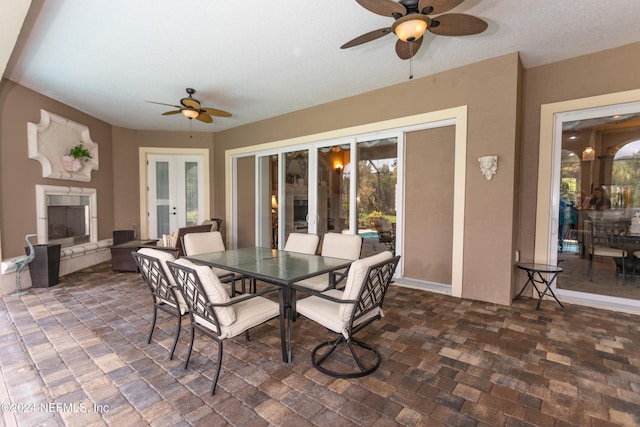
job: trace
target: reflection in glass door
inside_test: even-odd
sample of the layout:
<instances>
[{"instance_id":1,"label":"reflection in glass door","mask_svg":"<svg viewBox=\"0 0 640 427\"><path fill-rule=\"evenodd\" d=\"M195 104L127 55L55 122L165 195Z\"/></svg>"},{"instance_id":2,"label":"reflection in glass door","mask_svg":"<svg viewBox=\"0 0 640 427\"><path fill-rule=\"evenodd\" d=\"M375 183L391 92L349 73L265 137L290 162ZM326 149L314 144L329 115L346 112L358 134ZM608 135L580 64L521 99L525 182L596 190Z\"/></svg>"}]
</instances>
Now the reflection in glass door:
<instances>
[{"instance_id":1,"label":"reflection in glass door","mask_svg":"<svg viewBox=\"0 0 640 427\"><path fill-rule=\"evenodd\" d=\"M285 153L285 172L284 195L285 199L284 208L284 225L285 233L283 237L285 242L291 232L306 233L310 231L309 228L311 220L315 223L315 219L309 216L309 151L307 150L302 150Z\"/></svg>"},{"instance_id":2,"label":"reflection in glass door","mask_svg":"<svg viewBox=\"0 0 640 427\"><path fill-rule=\"evenodd\" d=\"M283 248L290 233L313 233L322 236L327 233L359 233L364 239L362 256L366 256L386 250L395 251L397 165L398 137L327 145L288 151L270 152L258 157L257 200L258 229L257 234L257 244L263 247ZM353 155L353 147L357 147L358 161Z\"/></svg>"},{"instance_id":3,"label":"reflection in glass door","mask_svg":"<svg viewBox=\"0 0 640 427\"><path fill-rule=\"evenodd\" d=\"M357 174L358 232L363 238L363 257L386 250L395 251L396 207L397 169L397 138L382 139L362 142L357 143L357 157L358 163Z\"/></svg>"},{"instance_id":4,"label":"reflection in glass door","mask_svg":"<svg viewBox=\"0 0 640 427\"><path fill-rule=\"evenodd\" d=\"M563 122L560 162L558 216L552 221L558 225L552 231L557 242L557 261L564 271L559 277L556 285L557 289L589 294L605 300L611 297L640 300L640 289L637 285L640 275L640 236L636 236L630 223L640 210L640 155L640 114L615 114L609 113Z\"/></svg>"},{"instance_id":5,"label":"reflection in glass door","mask_svg":"<svg viewBox=\"0 0 640 427\"><path fill-rule=\"evenodd\" d=\"M317 233L321 236L328 232L335 232L340 233L344 230L349 230L350 199L349 194L349 172L351 158L350 154L351 146L347 144L335 145L319 148L318 153L318 169L317 214L318 218Z\"/></svg>"}]
</instances>

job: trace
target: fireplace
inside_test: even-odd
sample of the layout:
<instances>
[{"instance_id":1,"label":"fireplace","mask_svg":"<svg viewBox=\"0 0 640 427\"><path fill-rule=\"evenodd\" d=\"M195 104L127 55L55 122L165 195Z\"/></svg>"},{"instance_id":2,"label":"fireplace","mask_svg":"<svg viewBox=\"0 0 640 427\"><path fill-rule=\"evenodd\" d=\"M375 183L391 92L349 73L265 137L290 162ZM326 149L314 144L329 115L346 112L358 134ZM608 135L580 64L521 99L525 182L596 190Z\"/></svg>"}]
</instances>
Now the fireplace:
<instances>
[{"instance_id":1,"label":"fireplace","mask_svg":"<svg viewBox=\"0 0 640 427\"><path fill-rule=\"evenodd\" d=\"M96 190L88 188L53 186L36 185L37 210L38 222L38 243L60 243L63 247L79 245L97 241L97 227Z\"/></svg>"}]
</instances>

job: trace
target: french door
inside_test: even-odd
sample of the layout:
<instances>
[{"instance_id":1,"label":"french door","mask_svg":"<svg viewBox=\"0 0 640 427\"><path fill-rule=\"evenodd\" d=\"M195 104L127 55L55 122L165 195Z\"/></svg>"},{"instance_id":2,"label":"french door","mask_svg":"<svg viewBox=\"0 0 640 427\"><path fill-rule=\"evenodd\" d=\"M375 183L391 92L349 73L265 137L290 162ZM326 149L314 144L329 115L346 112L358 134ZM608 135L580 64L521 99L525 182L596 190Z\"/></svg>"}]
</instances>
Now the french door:
<instances>
[{"instance_id":1,"label":"french door","mask_svg":"<svg viewBox=\"0 0 640 427\"><path fill-rule=\"evenodd\" d=\"M149 154L147 168L148 180L147 198L148 214L148 225L149 239L161 238L163 234L169 234L178 228L201 223L205 218L204 214L205 210L203 155L198 155Z\"/></svg>"}]
</instances>

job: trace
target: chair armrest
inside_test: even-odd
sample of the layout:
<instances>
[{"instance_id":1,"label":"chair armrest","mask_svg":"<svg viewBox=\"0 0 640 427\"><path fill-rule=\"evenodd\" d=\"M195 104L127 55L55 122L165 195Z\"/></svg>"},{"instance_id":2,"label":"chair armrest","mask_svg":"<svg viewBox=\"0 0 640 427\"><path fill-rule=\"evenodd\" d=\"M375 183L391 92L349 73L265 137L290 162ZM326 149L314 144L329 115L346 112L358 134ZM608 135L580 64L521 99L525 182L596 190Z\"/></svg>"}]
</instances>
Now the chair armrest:
<instances>
[{"instance_id":1,"label":"chair armrest","mask_svg":"<svg viewBox=\"0 0 640 427\"><path fill-rule=\"evenodd\" d=\"M223 303L210 303L209 306L214 307L226 307L231 306L240 302L244 301L276 291L280 291L282 289L279 287L269 287L259 292L248 294L242 294L241 296L232 298L230 301Z\"/></svg>"},{"instance_id":2,"label":"chair armrest","mask_svg":"<svg viewBox=\"0 0 640 427\"><path fill-rule=\"evenodd\" d=\"M327 300L338 303L345 304L354 304L358 302L357 300L347 300L339 298L334 297L326 294L322 292L317 291L301 286L292 285L292 288L296 289L296 290L304 292L310 296L315 296Z\"/></svg>"}]
</instances>

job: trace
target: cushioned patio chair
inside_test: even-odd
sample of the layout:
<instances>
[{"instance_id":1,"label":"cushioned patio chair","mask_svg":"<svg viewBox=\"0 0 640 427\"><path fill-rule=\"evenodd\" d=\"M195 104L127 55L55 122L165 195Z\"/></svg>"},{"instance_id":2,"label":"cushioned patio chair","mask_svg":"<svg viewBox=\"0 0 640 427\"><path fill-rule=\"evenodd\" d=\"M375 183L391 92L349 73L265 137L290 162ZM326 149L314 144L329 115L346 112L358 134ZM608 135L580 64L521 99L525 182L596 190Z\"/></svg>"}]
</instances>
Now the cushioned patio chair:
<instances>
[{"instance_id":1,"label":"cushioned patio chair","mask_svg":"<svg viewBox=\"0 0 640 427\"><path fill-rule=\"evenodd\" d=\"M360 257L363 241L361 236L352 234L326 233L322 240L321 256L340 258L350 260L356 260ZM334 287L344 280L349 270L347 269L317 276L296 283L296 285L304 287L311 290L320 291Z\"/></svg>"},{"instance_id":2,"label":"cushioned patio chair","mask_svg":"<svg viewBox=\"0 0 640 427\"><path fill-rule=\"evenodd\" d=\"M183 242L182 246L186 257L187 256L197 255L205 253L226 251L226 249L222 238L222 234L218 231L213 231L209 232L191 233L185 234L182 238ZM234 296L236 291L236 282L240 281L242 292L246 292L246 286L245 281L247 279L226 270L212 267L213 272L217 275L220 280L225 283L230 283L232 286L232 296ZM255 287L255 283L250 280L250 287L252 291Z\"/></svg>"},{"instance_id":3,"label":"cushioned patio chair","mask_svg":"<svg viewBox=\"0 0 640 427\"><path fill-rule=\"evenodd\" d=\"M179 259L174 262L167 262L168 266L189 308L191 323L191 335L190 344L184 367L187 368L194 344L196 329L218 343L217 363L210 394L214 394L221 368L223 352L223 340L234 337L244 332L247 339L249 329L264 323L280 315L280 304L261 296L269 292L278 291L277 287L268 288L256 293L243 295L230 298L229 294L213 271L208 267L195 264L186 259Z\"/></svg>"},{"instance_id":4,"label":"cushioned patio chair","mask_svg":"<svg viewBox=\"0 0 640 427\"><path fill-rule=\"evenodd\" d=\"M151 327L148 337L147 343L151 342L157 318L157 310L159 309L177 318L177 326L174 340L170 354L170 360L172 359L176 348L181 328L182 317L188 312L188 307L175 283L173 278L166 265L166 262L175 260L172 254L168 252L149 248L142 248L137 252L132 252L132 255L135 260L141 275L147 284L151 292L153 300L153 315Z\"/></svg>"},{"instance_id":5,"label":"cushioned patio chair","mask_svg":"<svg viewBox=\"0 0 640 427\"><path fill-rule=\"evenodd\" d=\"M313 366L327 375L343 378L351 378L369 375L379 367L381 360L380 353L371 346L356 340L354 335L373 322L383 316L382 306L386 292L391 282L400 257L394 256L388 251L352 262L344 291L333 289L321 293L315 292L310 296L297 301L297 312L339 335L336 339L320 344L313 349L311 357ZM347 361L339 360L343 353L335 353L341 344L346 344L355 365L347 366ZM329 347L326 351L321 352L325 347ZM330 358L333 353L338 357Z\"/></svg>"},{"instance_id":6,"label":"cushioned patio chair","mask_svg":"<svg viewBox=\"0 0 640 427\"><path fill-rule=\"evenodd\" d=\"M315 234L301 233L290 233L288 237L285 245L284 250L294 252L306 254L316 254L319 242L319 236Z\"/></svg>"}]
</instances>

